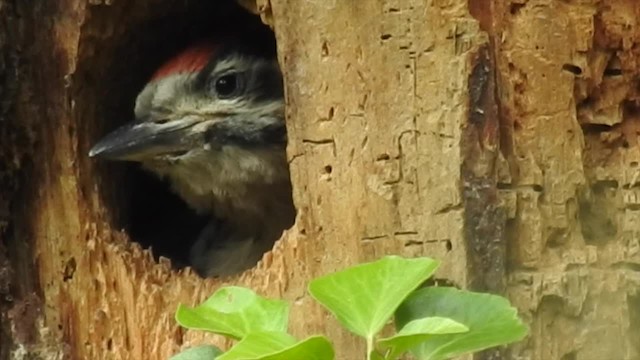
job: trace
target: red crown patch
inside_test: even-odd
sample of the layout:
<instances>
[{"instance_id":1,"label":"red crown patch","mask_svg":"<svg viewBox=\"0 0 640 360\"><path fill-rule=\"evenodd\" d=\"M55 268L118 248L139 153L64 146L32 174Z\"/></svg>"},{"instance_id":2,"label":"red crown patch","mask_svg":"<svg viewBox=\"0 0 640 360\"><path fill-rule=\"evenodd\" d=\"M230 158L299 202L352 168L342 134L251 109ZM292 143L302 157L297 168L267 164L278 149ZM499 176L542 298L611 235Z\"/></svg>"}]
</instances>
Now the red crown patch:
<instances>
[{"instance_id":1,"label":"red crown patch","mask_svg":"<svg viewBox=\"0 0 640 360\"><path fill-rule=\"evenodd\" d=\"M197 72L205 67L211 58L215 50L215 45L210 42L200 42L186 49L182 52L162 65L154 74L150 80L156 80L170 75L188 72Z\"/></svg>"}]
</instances>

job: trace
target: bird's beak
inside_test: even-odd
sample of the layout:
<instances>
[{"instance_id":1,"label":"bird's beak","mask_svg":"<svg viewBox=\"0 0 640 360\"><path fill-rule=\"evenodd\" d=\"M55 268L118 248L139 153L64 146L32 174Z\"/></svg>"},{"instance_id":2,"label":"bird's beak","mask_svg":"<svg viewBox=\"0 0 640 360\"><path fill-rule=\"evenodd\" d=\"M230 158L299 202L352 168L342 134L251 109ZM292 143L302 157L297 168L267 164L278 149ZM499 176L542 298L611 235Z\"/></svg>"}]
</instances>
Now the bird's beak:
<instances>
[{"instance_id":1,"label":"bird's beak","mask_svg":"<svg viewBox=\"0 0 640 360\"><path fill-rule=\"evenodd\" d=\"M89 152L89 157L99 157L112 160L119 160L140 161L163 155L168 155L187 151L193 147L191 129L198 121L191 119L180 119L164 123L144 122L134 122L123 126L110 133L100 140Z\"/></svg>"}]
</instances>

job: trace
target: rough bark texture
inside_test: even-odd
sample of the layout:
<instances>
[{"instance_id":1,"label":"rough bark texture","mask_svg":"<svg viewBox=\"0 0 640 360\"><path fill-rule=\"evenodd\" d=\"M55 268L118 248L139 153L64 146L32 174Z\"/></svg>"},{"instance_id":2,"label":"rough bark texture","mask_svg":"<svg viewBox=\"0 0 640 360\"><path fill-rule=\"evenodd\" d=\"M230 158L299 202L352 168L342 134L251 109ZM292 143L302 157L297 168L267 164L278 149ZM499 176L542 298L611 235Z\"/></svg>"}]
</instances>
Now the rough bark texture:
<instances>
[{"instance_id":1,"label":"rough bark texture","mask_svg":"<svg viewBox=\"0 0 640 360\"><path fill-rule=\"evenodd\" d=\"M357 0L274 0L242 1L274 27L286 84L291 167L298 221L255 270L225 281L202 280L187 271L173 272L166 261L156 262L121 230L132 212L126 199L131 195L132 169L90 161L85 155L94 139L130 117L133 98L155 66L189 38L206 30L219 5L210 1L95 0L0 1L0 358L160 359L204 339L203 335L178 329L172 317L178 303L196 304L222 284L246 285L265 295L282 297L294 302L291 331L300 336L324 332L334 341L340 359L362 359L363 343L344 331L306 294L306 283L312 277L385 254L428 255L444 261L437 278L461 287L508 294L531 327L531 336L508 350L478 354L481 359L640 360L640 63L640 4L635 0L481 0Z\"/></svg>"},{"instance_id":2,"label":"rough bark texture","mask_svg":"<svg viewBox=\"0 0 640 360\"><path fill-rule=\"evenodd\" d=\"M502 152L507 160L509 171L498 171L509 175L499 179L501 197L510 204L510 218L507 224L508 262L508 294L532 325L529 340L517 346L517 353L536 359L640 359L640 324L638 314L640 307L640 218L638 177L640 149L638 145L640 65L640 3L634 0L604 1L532 1L509 1L495 8L494 20L498 69L500 107L504 131Z\"/></svg>"}]
</instances>

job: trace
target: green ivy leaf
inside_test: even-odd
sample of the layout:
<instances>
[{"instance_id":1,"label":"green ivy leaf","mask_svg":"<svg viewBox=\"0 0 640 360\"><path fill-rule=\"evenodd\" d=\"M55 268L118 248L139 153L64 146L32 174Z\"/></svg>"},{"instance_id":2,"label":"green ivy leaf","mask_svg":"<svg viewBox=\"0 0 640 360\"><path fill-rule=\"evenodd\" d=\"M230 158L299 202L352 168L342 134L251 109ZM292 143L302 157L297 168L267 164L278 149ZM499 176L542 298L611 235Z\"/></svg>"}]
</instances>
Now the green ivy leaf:
<instances>
[{"instance_id":1,"label":"green ivy leaf","mask_svg":"<svg viewBox=\"0 0 640 360\"><path fill-rule=\"evenodd\" d=\"M201 346L196 346L185 350L171 357L170 360L215 360L223 352L215 346L209 345L203 345Z\"/></svg>"},{"instance_id":2,"label":"green ivy leaf","mask_svg":"<svg viewBox=\"0 0 640 360\"><path fill-rule=\"evenodd\" d=\"M330 343L328 339L322 336L313 336L315 337L310 337L282 351L266 356L259 358L262 360L290 360L294 359L315 360L334 360L334 352L332 344Z\"/></svg>"},{"instance_id":3,"label":"green ivy leaf","mask_svg":"<svg viewBox=\"0 0 640 360\"><path fill-rule=\"evenodd\" d=\"M176 319L181 326L191 329L208 331L237 339L241 339L249 333L263 331L286 332L287 328L289 310L289 306L285 301L267 299L259 296L249 289L231 286L221 288L208 299L197 307L190 308L180 304L176 313Z\"/></svg>"},{"instance_id":4,"label":"green ivy leaf","mask_svg":"<svg viewBox=\"0 0 640 360\"><path fill-rule=\"evenodd\" d=\"M432 338L436 335L464 333L469 331L468 327L460 323L448 318L438 317L428 317L411 321L404 326L398 333L391 337L378 340L378 344L385 348L389 348L390 353L386 358L395 358L404 352L417 345Z\"/></svg>"},{"instance_id":5,"label":"green ivy leaf","mask_svg":"<svg viewBox=\"0 0 640 360\"><path fill-rule=\"evenodd\" d=\"M274 332L269 331L265 332L253 332L248 334L234 346L217 360L222 360L257 359L265 355L281 351L296 344L296 339L287 333L281 332Z\"/></svg>"},{"instance_id":6,"label":"green ivy leaf","mask_svg":"<svg viewBox=\"0 0 640 360\"><path fill-rule=\"evenodd\" d=\"M413 348L412 352L420 359L436 360L447 359L452 357L518 341L524 338L528 332L527 328L517 316L517 310L511 306L507 299L496 295L478 293L443 287L428 287L416 291L399 307L396 313L396 328L402 329L407 324L417 319L428 317L444 317L452 319L467 326L470 331L463 333L435 336Z\"/></svg>"},{"instance_id":7,"label":"green ivy leaf","mask_svg":"<svg viewBox=\"0 0 640 360\"><path fill-rule=\"evenodd\" d=\"M334 360L334 353L332 345L325 337L319 336L311 337L299 342L289 334L277 332L258 332L249 334L226 353L215 360L290 360L294 359L315 360Z\"/></svg>"},{"instance_id":8,"label":"green ivy leaf","mask_svg":"<svg viewBox=\"0 0 640 360\"><path fill-rule=\"evenodd\" d=\"M376 333L380 331L396 309L405 298L424 281L431 276L438 266L439 262L429 258L406 259L396 256L387 256L377 261L354 266L345 270L314 279L309 286L309 290L312 296L334 314L345 327L356 334L371 340Z\"/></svg>"}]
</instances>

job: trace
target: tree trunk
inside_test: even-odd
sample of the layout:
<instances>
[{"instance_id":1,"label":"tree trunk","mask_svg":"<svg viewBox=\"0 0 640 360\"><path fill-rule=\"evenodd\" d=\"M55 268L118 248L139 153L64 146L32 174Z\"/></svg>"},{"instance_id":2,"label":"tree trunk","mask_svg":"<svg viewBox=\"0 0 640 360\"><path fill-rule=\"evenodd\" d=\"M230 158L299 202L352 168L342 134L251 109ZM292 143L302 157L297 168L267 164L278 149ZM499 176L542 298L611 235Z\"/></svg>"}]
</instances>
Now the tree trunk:
<instances>
[{"instance_id":1,"label":"tree trunk","mask_svg":"<svg viewBox=\"0 0 640 360\"><path fill-rule=\"evenodd\" d=\"M264 295L293 301L291 329L296 336L326 333L336 345L338 359L362 359L364 343L346 332L306 294L308 279L386 254L435 257L443 261L437 282L508 295L532 329L528 339L505 350L484 352L477 359L640 360L640 81L640 4L636 0L578 1L528 0L352 0L273 0L241 1L273 26L286 85L289 156L298 217L295 225L254 270L233 278L202 280L188 270L176 271L136 243L134 223L157 207L153 201L169 195L145 186L145 176L134 168L94 161L86 157L91 144L107 131L131 118L134 97L156 66L188 40L207 31L215 21L239 26L225 15L236 10L220 1L114 0L0 1L0 358L93 359L163 359L185 347L219 338L179 329L173 318L177 303L197 304L224 283L248 286ZM167 222L154 212L154 223Z\"/></svg>"}]
</instances>

